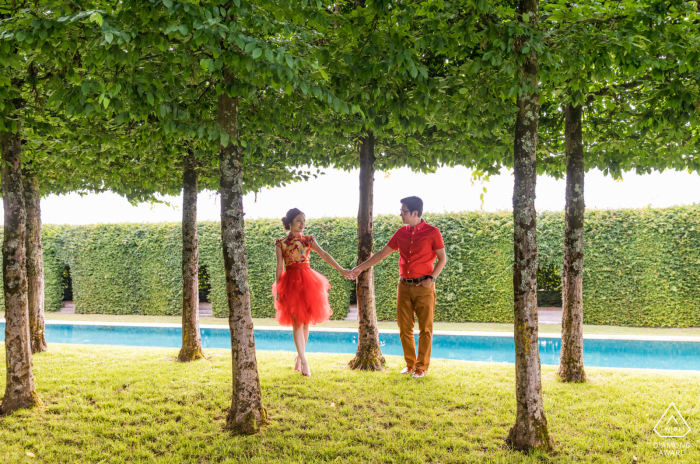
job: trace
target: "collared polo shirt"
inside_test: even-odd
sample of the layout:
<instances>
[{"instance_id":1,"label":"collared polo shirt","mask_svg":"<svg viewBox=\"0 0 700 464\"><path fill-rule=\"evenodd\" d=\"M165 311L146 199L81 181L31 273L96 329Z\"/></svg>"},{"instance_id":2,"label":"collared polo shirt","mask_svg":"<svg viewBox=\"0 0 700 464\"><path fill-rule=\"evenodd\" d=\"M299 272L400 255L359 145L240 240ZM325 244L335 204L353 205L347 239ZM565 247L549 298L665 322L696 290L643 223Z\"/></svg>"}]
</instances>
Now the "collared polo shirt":
<instances>
[{"instance_id":1,"label":"collared polo shirt","mask_svg":"<svg viewBox=\"0 0 700 464\"><path fill-rule=\"evenodd\" d=\"M437 256L435 251L445 248L441 234L438 228L428 224L423 219L419 224L414 227L407 225L403 226L397 230L388 243L388 246L394 250L399 250L400 255L399 264L400 275L404 278L418 278L432 273L434 269L434 262Z\"/></svg>"}]
</instances>

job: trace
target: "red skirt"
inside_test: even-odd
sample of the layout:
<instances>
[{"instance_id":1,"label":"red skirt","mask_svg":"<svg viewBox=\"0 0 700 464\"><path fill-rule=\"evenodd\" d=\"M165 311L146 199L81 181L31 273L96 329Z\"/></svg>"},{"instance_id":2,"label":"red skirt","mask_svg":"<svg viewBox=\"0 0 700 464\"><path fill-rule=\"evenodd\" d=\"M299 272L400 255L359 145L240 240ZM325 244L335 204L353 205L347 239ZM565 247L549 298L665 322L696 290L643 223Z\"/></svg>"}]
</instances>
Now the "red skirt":
<instances>
[{"instance_id":1,"label":"red skirt","mask_svg":"<svg viewBox=\"0 0 700 464\"><path fill-rule=\"evenodd\" d=\"M332 313L328 300L328 292L331 286L327 278L311 268L308 263L288 266L282 273L278 282L272 286L273 298L275 291L279 292L279 298L273 302L276 310L276 319L281 326L294 326L294 315L298 324L308 324L315 325L329 320Z\"/></svg>"}]
</instances>

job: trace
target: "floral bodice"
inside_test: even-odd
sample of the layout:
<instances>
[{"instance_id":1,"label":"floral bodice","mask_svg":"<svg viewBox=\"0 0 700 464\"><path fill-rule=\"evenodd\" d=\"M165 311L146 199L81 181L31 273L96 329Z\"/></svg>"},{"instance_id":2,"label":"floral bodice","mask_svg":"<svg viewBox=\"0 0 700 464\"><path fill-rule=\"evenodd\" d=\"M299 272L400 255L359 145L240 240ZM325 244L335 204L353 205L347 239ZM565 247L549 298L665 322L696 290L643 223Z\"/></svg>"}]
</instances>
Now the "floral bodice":
<instances>
[{"instance_id":1,"label":"floral bodice","mask_svg":"<svg viewBox=\"0 0 700 464\"><path fill-rule=\"evenodd\" d=\"M315 240L313 235L304 236L300 234L295 236L290 235L283 239L278 239L275 241L275 245L281 248L283 254L285 266L286 267L292 264L310 263L311 243Z\"/></svg>"}]
</instances>

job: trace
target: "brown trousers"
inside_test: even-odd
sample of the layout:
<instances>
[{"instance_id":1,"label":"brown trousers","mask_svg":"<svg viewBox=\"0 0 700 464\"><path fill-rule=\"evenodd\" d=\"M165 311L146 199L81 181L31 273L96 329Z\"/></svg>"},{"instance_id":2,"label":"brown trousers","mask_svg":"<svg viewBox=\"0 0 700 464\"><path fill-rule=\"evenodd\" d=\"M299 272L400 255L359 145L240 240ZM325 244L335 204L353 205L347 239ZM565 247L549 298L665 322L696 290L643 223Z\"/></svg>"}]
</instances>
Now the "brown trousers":
<instances>
[{"instance_id":1,"label":"brown trousers","mask_svg":"<svg viewBox=\"0 0 700 464\"><path fill-rule=\"evenodd\" d=\"M427 370L429 366L432 343L433 322L436 300L435 284L429 287L418 286L400 281L398 285L397 296L397 319L404 356L406 364L409 368L415 367L417 369ZM419 340L418 355L416 359L415 343L413 330L415 323L417 317L420 331Z\"/></svg>"}]
</instances>

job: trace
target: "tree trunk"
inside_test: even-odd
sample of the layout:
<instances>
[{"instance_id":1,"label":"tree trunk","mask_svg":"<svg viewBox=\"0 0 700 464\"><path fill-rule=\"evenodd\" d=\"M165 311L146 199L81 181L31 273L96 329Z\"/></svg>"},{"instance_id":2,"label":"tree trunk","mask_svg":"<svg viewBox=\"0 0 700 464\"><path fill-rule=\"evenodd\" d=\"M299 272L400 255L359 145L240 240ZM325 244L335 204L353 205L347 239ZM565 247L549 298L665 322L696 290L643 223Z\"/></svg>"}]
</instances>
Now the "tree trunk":
<instances>
[{"instance_id":1,"label":"tree trunk","mask_svg":"<svg viewBox=\"0 0 700 464\"><path fill-rule=\"evenodd\" d=\"M361 273L357 278L358 332L358 345L355 358L348 363L352 369L365 370L382 370L386 360L382 355L379 341L375 301L373 277L373 267ZM374 152L374 137L372 132L368 132L362 139L360 151L360 198L357 223L358 247L358 259L356 263L360 264L373 256L373 190L375 157Z\"/></svg>"},{"instance_id":2,"label":"tree trunk","mask_svg":"<svg viewBox=\"0 0 700 464\"><path fill-rule=\"evenodd\" d=\"M184 187L183 192L183 208L182 231L183 246L182 257L183 296L182 313L182 346L178 356L178 361L185 362L193 361L204 357L202 350L199 322L198 256L197 215L197 203L198 181L193 152L189 149L184 161L183 183Z\"/></svg>"},{"instance_id":3,"label":"tree trunk","mask_svg":"<svg viewBox=\"0 0 700 464\"><path fill-rule=\"evenodd\" d=\"M21 165L21 143L18 128L16 133L6 132L0 133L0 141L2 152L2 170L1 177L4 212L4 231L2 251L3 259L3 279L5 302L6 389L0 408L0 414L4 415L12 411L23 408L30 408L42 404L36 392L33 372L29 325L26 266L26 213L23 195Z\"/></svg>"},{"instance_id":4,"label":"tree trunk","mask_svg":"<svg viewBox=\"0 0 700 464\"><path fill-rule=\"evenodd\" d=\"M507 441L514 450L527 451L534 449L552 450L552 440L549 433L543 405L538 337L537 273L538 267L538 253L536 235L535 193L537 169L536 151L539 113L539 93L523 92L517 99L518 110L515 127L514 150L514 192L513 199L514 221L514 256L513 275L514 297L514 328L517 414L515 425L511 428ZM537 85L538 63L536 52L531 51L523 66L524 77L532 85ZM521 0L518 7L518 14L528 13L535 25L538 20L538 0Z\"/></svg>"},{"instance_id":5,"label":"tree trunk","mask_svg":"<svg viewBox=\"0 0 700 464\"><path fill-rule=\"evenodd\" d=\"M218 98L218 121L223 130L230 136L228 146L220 146L220 179L222 244L223 248L227 297L229 309L229 323L232 347L232 370L233 382L232 403L227 418L226 427L236 434L253 434L259 431L261 425L267 421L267 413L262 404L262 398L256 358L253 324L251 311L246 250L244 239L242 153L238 123L238 100L223 93Z\"/></svg>"},{"instance_id":6,"label":"tree trunk","mask_svg":"<svg viewBox=\"0 0 700 464\"><path fill-rule=\"evenodd\" d=\"M559 374L563 382L586 382L583 357L583 330L582 283L584 259L584 216L585 212L584 193L584 153L582 141L582 106L575 107L570 103L566 106L565 119L566 183L566 197L564 255L562 283L563 314L562 319L561 352Z\"/></svg>"},{"instance_id":7,"label":"tree trunk","mask_svg":"<svg viewBox=\"0 0 700 464\"><path fill-rule=\"evenodd\" d=\"M45 337L44 302L44 276L42 251L42 230L40 200L41 196L37 174L30 169L23 172L23 192L26 210L26 262L28 289L28 307L30 339L32 353L47 351L47 345Z\"/></svg>"}]
</instances>

